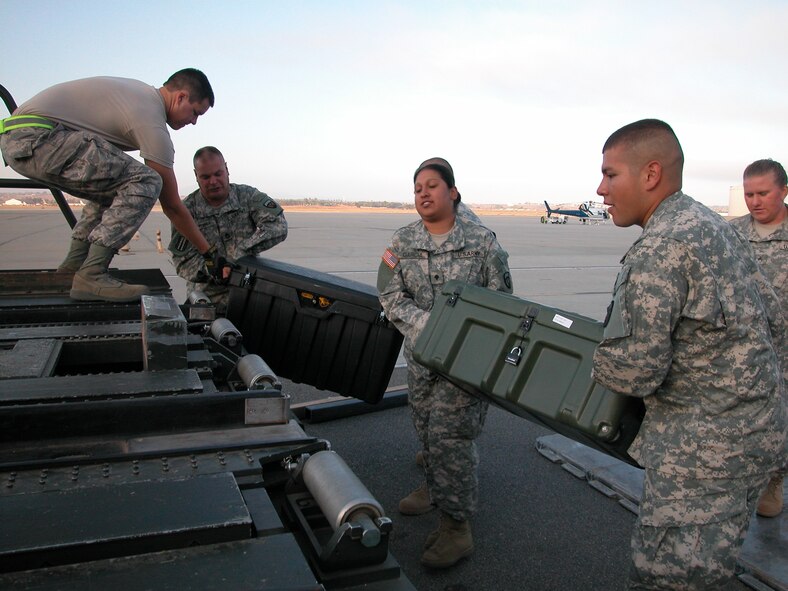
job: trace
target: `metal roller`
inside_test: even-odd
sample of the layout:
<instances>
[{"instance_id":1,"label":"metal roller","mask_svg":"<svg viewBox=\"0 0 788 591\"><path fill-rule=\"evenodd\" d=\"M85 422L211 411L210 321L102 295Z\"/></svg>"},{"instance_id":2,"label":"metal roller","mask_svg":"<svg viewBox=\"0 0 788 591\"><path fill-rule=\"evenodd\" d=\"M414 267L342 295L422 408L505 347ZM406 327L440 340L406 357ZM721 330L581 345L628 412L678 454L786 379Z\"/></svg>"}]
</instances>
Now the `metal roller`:
<instances>
[{"instance_id":1,"label":"metal roller","mask_svg":"<svg viewBox=\"0 0 788 591\"><path fill-rule=\"evenodd\" d=\"M188 299L191 304L210 304L211 302L209 298L203 291L199 290L193 290L188 295Z\"/></svg>"},{"instance_id":2,"label":"metal roller","mask_svg":"<svg viewBox=\"0 0 788 591\"><path fill-rule=\"evenodd\" d=\"M242 338L240 331L226 318L218 318L211 324L210 333L215 340L230 347L235 347L241 342Z\"/></svg>"},{"instance_id":3,"label":"metal roller","mask_svg":"<svg viewBox=\"0 0 788 591\"><path fill-rule=\"evenodd\" d=\"M250 354L241 358L237 364L237 370L239 375L249 389L257 389L269 387L273 387L279 380L273 371L265 362L261 357L255 354Z\"/></svg>"},{"instance_id":4,"label":"metal roller","mask_svg":"<svg viewBox=\"0 0 788 591\"><path fill-rule=\"evenodd\" d=\"M363 527L362 543L369 548L377 545L380 540L380 532L372 520L383 516L384 512L382 507L339 455L332 451L320 451L309 457L303 467L302 473L303 481L335 531L346 522L355 522Z\"/></svg>"}]
</instances>

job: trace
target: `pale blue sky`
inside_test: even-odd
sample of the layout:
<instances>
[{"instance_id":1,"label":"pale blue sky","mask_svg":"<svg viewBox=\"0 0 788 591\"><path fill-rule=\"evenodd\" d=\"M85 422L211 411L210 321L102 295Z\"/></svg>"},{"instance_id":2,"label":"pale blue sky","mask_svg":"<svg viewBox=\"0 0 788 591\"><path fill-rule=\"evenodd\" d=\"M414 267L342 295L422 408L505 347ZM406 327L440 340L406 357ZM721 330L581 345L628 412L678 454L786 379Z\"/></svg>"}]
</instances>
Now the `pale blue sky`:
<instances>
[{"instance_id":1,"label":"pale blue sky","mask_svg":"<svg viewBox=\"0 0 788 591\"><path fill-rule=\"evenodd\" d=\"M471 203L578 202L595 197L603 142L616 128L642 117L661 117L673 126L686 151L685 191L711 206L727 204L730 185L740 184L743 167L757 158L772 157L788 165L788 80L784 72L788 48L788 1L593 1L517 2L259 1L237 2L0 0L3 30L0 40L0 81L20 103L48 85L97 74L133 77L158 86L175 70L194 66L207 73L216 94L216 106L193 127L172 133L176 148L175 168L182 195L196 188L190 158L200 145L214 144L226 154L232 181L253 185L277 198L309 197L409 201L412 197L412 172L421 160L440 154L452 163L463 198Z\"/></svg>"}]
</instances>

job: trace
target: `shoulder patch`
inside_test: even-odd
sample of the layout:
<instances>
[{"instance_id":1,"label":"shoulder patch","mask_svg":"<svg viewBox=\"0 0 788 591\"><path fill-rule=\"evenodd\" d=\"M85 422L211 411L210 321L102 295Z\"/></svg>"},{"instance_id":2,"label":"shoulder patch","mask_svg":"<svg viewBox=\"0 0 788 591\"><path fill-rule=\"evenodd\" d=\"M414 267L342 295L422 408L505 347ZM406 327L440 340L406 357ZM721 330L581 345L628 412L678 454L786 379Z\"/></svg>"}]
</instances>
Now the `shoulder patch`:
<instances>
[{"instance_id":1,"label":"shoulder patch","mask_svg":"<svg viewBox=\"0 0 788 591\"><path fill-rule=\"evenodd\" d=\"M189 249L191 245L189 241L182 235L176 231L173 233L168 249L174 254L178 256L184 255Z\"/></svg>"},{"instance_id":2,"label":"shoulder patch","mask_svg":"<svg viewBox=\"0 0 788 591\"><path fill-rule=\"evenodd\" d=\"M382 256L383 261L389 268L393 270L399 262L399 259L388 247L384 252Z\"/></svg>"},{"instance_id":3,"label":"shoulder patch","mask_svg":"<svg viewBox=\"0 0 788 591\"><path fill-rule=\"evenodd\" d=\"M250 205L259 211L264 212L265 209L269 210L266 214L274 217L279 215L283 212L283 208L272 198L266 194L260 192L255 189L251 189L255 192L251 198Z\"/></svg>"}]
</instances>

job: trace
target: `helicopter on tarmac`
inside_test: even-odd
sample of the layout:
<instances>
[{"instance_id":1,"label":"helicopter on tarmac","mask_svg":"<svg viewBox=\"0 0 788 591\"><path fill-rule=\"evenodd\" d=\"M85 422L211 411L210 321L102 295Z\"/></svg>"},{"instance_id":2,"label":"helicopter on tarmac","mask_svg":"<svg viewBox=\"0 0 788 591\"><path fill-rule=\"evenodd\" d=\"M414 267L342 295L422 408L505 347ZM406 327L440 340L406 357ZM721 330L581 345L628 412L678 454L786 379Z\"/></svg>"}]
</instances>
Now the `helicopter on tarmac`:
<instances>
[{"instance_id":1,"label":"helicopter on tarmac","mask_svg":"<svg viewBox=\"0 0 788 591\"><path fill-rule=\"evenodd\" d=\"M589 201L584 202L579 205L577 209L552 209L546 200L544 202L546 209L546 214L540 217L541 223L566 223L568 217L576 217L584 224L589 221L600 222L607 220L609 215L603 205Z\"/></svg>"}]
</instances>

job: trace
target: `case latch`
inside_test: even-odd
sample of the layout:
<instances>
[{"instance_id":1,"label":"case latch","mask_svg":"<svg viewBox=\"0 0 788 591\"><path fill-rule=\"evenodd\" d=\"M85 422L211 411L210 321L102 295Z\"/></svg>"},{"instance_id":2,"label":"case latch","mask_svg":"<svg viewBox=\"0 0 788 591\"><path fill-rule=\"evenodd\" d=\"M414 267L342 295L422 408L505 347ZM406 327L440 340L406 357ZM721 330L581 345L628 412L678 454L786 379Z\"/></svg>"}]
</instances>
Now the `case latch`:
<instances>
[{"instance_id":1,"label":"case latch","mask_svg":"<svg viewBox=\"0 0 788 591\"><path fill-rule=\"evenodd\" d=\"M526 313L526 317L521 324L520 329L522 331L523 335L530 331L534 320L538 314L539 309L536 307L530 307Z\"/></svg>"},{"instance_id":2,"label":"case latch","mask_svg":"<svg viewBox=\"0 0 788 591\"><path fill-rule=\"evenodd\" d=\"M240 283L240 287L252 287L254 284L256 278L256 274L250 273L252 272L247 271L242 278Z\"/></svg>"}]
</instances>

